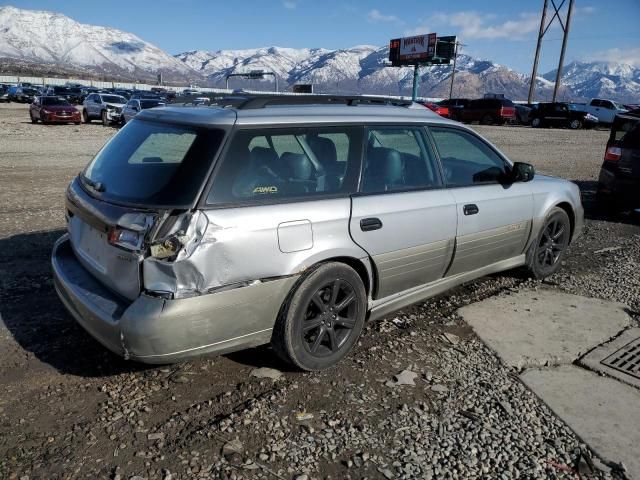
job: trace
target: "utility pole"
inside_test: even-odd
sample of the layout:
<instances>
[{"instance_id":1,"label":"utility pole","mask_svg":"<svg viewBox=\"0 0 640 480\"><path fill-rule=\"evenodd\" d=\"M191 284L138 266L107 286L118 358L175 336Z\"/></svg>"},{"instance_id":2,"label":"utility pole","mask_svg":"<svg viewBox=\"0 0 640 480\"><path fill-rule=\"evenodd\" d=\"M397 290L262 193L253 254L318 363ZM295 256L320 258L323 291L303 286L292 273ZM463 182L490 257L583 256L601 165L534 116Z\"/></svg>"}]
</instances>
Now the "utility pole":
<instances>
[{"instance_id":1,"label":"utility pole","mask_svg":"<svg viewBox=\"0 0 640 480\"><path fill-rule=\"evenodd\" d=\"M542 40L549 28L553 23L556 18L563 32L563 40L553 93L553 102L555 102L560 84L564 59L568 37L571 18L574 0L569 0L568 10L564 22L561 13L563 7L567 0L562 0L560 4L556 6L556 0L551 0L551 4L554 10L554 14L545 26L548 0L544 0L543 10L538 37L528 97L528 102L531 103L534 97L538 63Z\"/></svg>"},{"instance_id":2,"label":"utility pole","mask_svg":"<svg viewBox=\"0 0 640 480\"><path fill-rule=\"evenodd\" d=\"M559 62L556 77L556 81L554 86L553 99L552 101L555 102L557 94L561 79L564 58L569 31L572 12L573 6L573 0L569 0L568 12L566 19L566 23L563 28L564 33ZM559 22L560 20L559 16L558 18Z\"/></svg>"},{"instance_id":3,"label":"utility pole","mask_svg":"<svg viewBox=\"0 0 640 480\"><path fill-rule=\"evenodd\" d=\"M533 66L530 83L528 95L528 103L532 103L534 98L538 64L543 35L544 35L544 30L546 18L546 14L548 5L548 0L544 0L543 10L542 13L538 38L536 48Z\"/></svg>"},{"instance_id":4,"label":"utility pole","mask_svg":"<svg viewBox=\"0 0 640 480\"><path fill-rule=\"evenodd\" d=\"M458 47L460 43L456 41L455 46L454 55L454 59L451 77L450 87L449 98L450 99L452 98L454 81L456 65L458 51Z\"/></svg>"},{"instance_id":5,"label":"utility pole","mask_svg":"<svg viewBox=\"0 0 640 480\"><path fill-rule=\"evenodd\" d=\"M412 102L416 102L418 90L419 82L419 65L415 64L417 65L414 65L413 84L412 95Z\"/></svg>"}]
</instances>

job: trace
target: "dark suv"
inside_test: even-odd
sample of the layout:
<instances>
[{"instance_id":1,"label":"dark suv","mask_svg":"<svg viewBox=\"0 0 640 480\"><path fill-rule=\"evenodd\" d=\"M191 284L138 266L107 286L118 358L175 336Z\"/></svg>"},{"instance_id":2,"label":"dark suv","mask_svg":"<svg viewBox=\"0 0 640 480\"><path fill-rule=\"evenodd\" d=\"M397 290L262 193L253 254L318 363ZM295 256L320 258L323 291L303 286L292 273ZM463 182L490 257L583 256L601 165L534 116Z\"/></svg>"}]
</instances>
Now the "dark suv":
<instances>
[{"instance_id":1,"label":"dark suv","mask_svg":"<svg viewBox=\"0 0 640 480\"><path fill-rule=\"evenodd\" d=\"M567 127L572 129L589 128L597 125L598 119L592 115L584 111L577 109L575 105L563 102L549 102L537 104L530 114L531 122L531 126L535 128L540 127Z\"/></svg>"},{"instance_id":2,"label":"dark suv","mask_svg":"<svg viewBox=\"0 0 640 480\"><path fill-rule=\"evenodd\" d=\"M613 122L609 139L606 148L604 158L599 177L598 193L598 202L600 206L610 210L615 210L627 208L640 208L640 110L635 110L627 113L617 114Z\"/></svg>"},{"instance_id":3,"label":"dark suv","mask_svg":"<svg viewBox=\"0 0 640 480\"><path fill-rule=\"evenodd\" d=\"M463 98L450 98L438 102L438 105L446 107L449 109L449 118L456 120L460 120L462 110L469 104L470 100Z\"/></svg>"},{"instance_id":4,"label":"dark suv","mask_svg":"<svg viewBox=\"0 0 640 480\"><path fill-rule=\"evenodd\" d=\"M503 124L509 121L515 120L516 116L515 106L511 100L499 98L484 98L470 101L461 111L458 120L467 123L477 121L482 124Z\"/></svg>"}]
</instances>

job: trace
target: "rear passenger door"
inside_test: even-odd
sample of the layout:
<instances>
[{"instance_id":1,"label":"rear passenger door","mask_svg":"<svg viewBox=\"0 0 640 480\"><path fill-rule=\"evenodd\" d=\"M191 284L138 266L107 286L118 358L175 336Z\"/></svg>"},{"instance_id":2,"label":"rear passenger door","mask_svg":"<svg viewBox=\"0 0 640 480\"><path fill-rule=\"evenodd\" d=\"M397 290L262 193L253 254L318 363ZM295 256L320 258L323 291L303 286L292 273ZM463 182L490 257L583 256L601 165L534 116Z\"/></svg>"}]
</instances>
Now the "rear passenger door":
<instances>
[{"instance_id":1,"label":"rear passenger door","mask_svg":"<svg viewBox=\"0 0 640 480\"><path fill-rule=\"evenodd\" d=\"M533 197L529 183L507 183L506 178L511 166L487 143L474 133L455 127L433 127L429 128L439 155L448 189L455 198L457 213L456 247L453 261L447 276L475 270L494 263L515 257L523 253L531 228L533 213Z\"/></svg>"},{"instance_id":2,"label":"rear passenger door","mask_svg":"<svg viewBox=\"0 0 640 480\"><path fill-rule=\"evenodd\" d=\"M370 127L366 133L367 144L365 150L359 192L353 196L350 230L353 240L368 253L373 262L378 282L374 292L374 298L381 298L442 278L451 259L456 231L456 212L455 201L450 191L444 189L437 162L426 137L424 128L420 126L403 126L383 127Z\"/></svg>"}]
</instances>

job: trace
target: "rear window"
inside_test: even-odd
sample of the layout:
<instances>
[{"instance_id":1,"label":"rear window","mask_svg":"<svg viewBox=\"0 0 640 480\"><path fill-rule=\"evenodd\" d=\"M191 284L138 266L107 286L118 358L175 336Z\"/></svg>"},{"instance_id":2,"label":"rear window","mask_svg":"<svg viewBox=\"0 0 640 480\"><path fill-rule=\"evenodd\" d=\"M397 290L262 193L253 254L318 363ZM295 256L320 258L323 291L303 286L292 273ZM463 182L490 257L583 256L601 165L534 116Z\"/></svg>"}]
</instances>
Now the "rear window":
<instances>
[{"instance_id":1,"label":"rear window","mask_svg":"<svg viewBox=\"0 0 640 480\"><path fill-rule=\"evenodd\" d=\"M617 145L628 148L640 148L640 119L636 119L624 117L616 117L612 126L611 137L611 141L615 141Z\"/></svg>"},{"instance_id":2,"label":"rear window","mask_svg":"<svg viewBox=\"0 0 640 480\"><path fill-rule=\"evenodd\" d=\"M162 103L161 102L157 100L140 100L141 108L144 109L152 108L157 106Z\"/></svg>"},{"instance_id":3,"label":"rear window","mask_svg":"<svg viewBox=\"0 0 640 480\"><path fill-rule=\"evenodd\" d=\"M82 176L86 187L95 195L108 201L149 206L187 206L193 202L204 181L213 158L223 139L224 131L217 129L202 129L136 120L130 123L108 142L86 168Z\"/></svg>"}]
</instances>

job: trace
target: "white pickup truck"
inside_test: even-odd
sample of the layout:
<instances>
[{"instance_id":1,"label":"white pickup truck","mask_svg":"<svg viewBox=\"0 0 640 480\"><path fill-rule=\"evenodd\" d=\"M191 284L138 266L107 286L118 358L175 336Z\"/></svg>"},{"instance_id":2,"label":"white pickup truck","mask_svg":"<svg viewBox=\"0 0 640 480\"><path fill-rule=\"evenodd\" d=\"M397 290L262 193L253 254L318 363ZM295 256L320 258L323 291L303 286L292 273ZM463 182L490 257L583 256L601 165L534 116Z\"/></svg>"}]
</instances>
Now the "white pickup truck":
<instances>
[{"instance_id":1,"label":"white pickup truck","mask_svg":"<svg viewBox=\"0 0 640 480\"><path fill-rule=\"evenodd\" d=\"M582 110L597 117L600 124L605 123L609 124L612 123L617 113L626 112L627 110L620 104L610 100L594 98L584 106L580 106Z\"/></svg>"}]
</instances>

